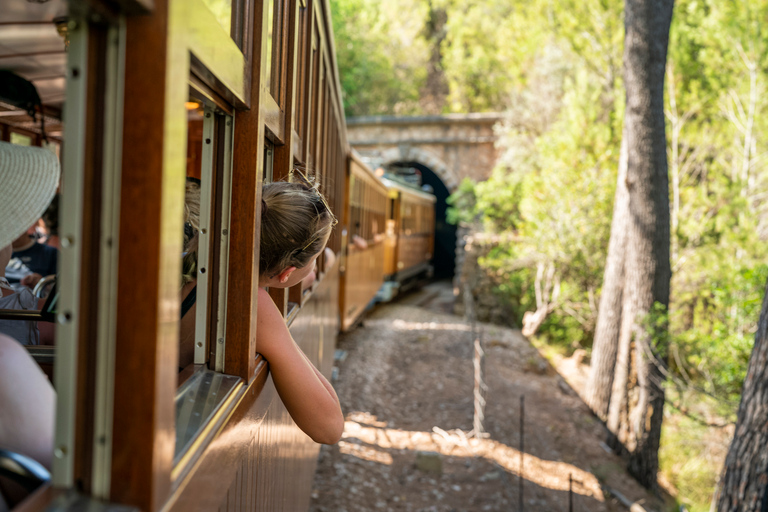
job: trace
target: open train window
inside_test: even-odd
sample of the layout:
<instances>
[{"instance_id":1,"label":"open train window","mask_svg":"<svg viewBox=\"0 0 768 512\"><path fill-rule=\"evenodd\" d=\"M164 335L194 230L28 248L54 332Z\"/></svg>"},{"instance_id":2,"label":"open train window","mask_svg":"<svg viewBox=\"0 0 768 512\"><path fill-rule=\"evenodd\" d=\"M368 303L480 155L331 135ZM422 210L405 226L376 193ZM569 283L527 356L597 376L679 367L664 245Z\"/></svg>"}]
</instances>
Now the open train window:
<instances>
[{"instance_id":1,"label":"open train window","mask_svg":"<svg viewBox=\"0 0 768 512\"><path fill-rule=\"evenodd\" d=\"M33 145L33 138L31 135L27 135L14 131L12 131L10 135L10 142L13 144L21 145L25 146L29 146Z\"/></svg>"},{"instance_id":2,"label":"open train window","mask_svg":"<svg viewBox=\"0 0 768 512\"><path fill-rule=\"evenodd\" d=\"M179 387L176 400L176 442L173 462L179 462L205 426L207 421L240 380L238 377L223 375L226 340L226 293L228 269L228 242L233 118L202 92L191 88L187 104L187 159L185 187L184 236L180 282L181 317L179 327Z\"/></svg>"},{"instance_id":3,"label":"open train window","mask_svg":"<svg viewBox=\"0 0 768 512\"><path fill-rule=\"evenodd\" d=\"M180 281L181 317L179 339L179 368L182 373L180 381L202 365L213 370L222 370L225 339L225 307L228 243L230 183L233 118L200 92L191 88L187 108L187 164L186 168L182 266Z\"/></svg>"},{"instance_id":4,"label":"open train window","mask_svg":"<svg viewBox=\"0 0 768 512\"><path fill-rule=\"evenodd\" d=\"M274 147L269 141L265 141L264 152L264 162L263 181L265 184L274 181Z\"/></svg>"}]
</instances>

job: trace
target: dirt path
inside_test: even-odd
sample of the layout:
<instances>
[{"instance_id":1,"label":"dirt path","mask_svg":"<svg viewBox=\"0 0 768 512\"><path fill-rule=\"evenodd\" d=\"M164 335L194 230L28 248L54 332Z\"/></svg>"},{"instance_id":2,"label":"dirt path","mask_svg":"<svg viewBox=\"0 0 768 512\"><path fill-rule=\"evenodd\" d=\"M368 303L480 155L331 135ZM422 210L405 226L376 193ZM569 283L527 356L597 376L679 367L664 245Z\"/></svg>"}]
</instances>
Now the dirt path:
<instances>
[{"instance_id":1,"label":"dirt path","mask_svg":"<svg viewBox=\"0 0 768 512\"><path fill-rule=\"evenodd\" d=\"M356 330L340 337L338 348L346 352L346 359L338 362L339 376L335 383L347 420L342 442L321 451L310 510L316 512L400 511L519 511L520 437L520 396L525 395L523 489L524 511L569 511L569 476L573 478L573 511L580 512L627 510L602 490L601 483L621 492L632 501L641 501L650 510L661 510L660 504L624 473L621 461L603 448L604 429L570 387L517 330L485 324L487 403L485 414L486 438L467 437L473 426L473 373L471 332L462 319L448 313L452 298L448 283L437 283L392 305L378 306Z\"/></svg>"}]
</instances>

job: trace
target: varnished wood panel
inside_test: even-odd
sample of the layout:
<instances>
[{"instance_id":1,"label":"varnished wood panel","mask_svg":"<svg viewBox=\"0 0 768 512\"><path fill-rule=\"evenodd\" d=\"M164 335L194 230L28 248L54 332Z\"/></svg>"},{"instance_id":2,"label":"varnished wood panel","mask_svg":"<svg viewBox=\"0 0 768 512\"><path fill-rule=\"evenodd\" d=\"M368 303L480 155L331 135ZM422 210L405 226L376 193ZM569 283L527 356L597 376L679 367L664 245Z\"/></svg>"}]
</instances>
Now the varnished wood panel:
<instances>
[{"instance_id":1,"label":"varnished wood panel","mask_svg":"<svg viewBox=\"0 0 768 512\"><path fill-rule=\"evenodd\" d=\"M395 253L395 269L393 273L406 273L411 268L426 264L432 259L434 247L434 199L430 200L405 191L400 193L399 205L394 206L398 211L395 216L395 231L398 237Z\"/></svg>"},{"instance_id":2,"label":"varnished wood panel","mask_svg":"<svg viewBox=\"0 0 768 512\"><path fill-rule=\"evenodd\" d=\"M227 296L227 342L225 356L225 373L237 375L247 381L253 378L256 351L255 340L258 279L259 274L261 199L261 182L263 174L264 142L264 127L260 110L256 108L248 111L237 111L235 118L230 230L229 269ZM252 37L252 49L255 79L249 92L251 105L259 105L263 94L268 94L261 89L258 70L262 60L262 37ZM263 2L256 6L254 26L261 27L263 23Z\"/></svg>"},{"instance_id":3,"label":"varnished wood panel","mask_svg":"<svg viewBox=\"0 0 768 512\"><path fill-rule=\"evenodd\" d=\"M173 396L176 385L176 364L162 364L177 359L178 348L175 337L163 338L161 330L162 305L175 304L178 312L178 297L161 297L162 278L171 279L170 275L161 271L161 248L163 244L161 225L163 186L163 143L167 25L167 0L156 0L153 16L128 18L126 55L125 104L123 135L120 229L116 345L116 353L111 497L112 501L135 505L146 511L158 510L168 495L174 440ZM171 289L178 289L178 274L175 284Z\"/></svg>"},{"instance_id":4,"label":"varnished wood panel","mask_svg":"<svg viewBox=\"0 0 768 512\"><path fill-rule=\"evenodd\" d=\"M364 250L357 249L353 244L349 246L346 260L344 286L345 299L342 312L342 329L346 330L352 327L379 290L384 280L384 251L385 247L383 241L370 245Z\"/></svg>"}]
</instances>

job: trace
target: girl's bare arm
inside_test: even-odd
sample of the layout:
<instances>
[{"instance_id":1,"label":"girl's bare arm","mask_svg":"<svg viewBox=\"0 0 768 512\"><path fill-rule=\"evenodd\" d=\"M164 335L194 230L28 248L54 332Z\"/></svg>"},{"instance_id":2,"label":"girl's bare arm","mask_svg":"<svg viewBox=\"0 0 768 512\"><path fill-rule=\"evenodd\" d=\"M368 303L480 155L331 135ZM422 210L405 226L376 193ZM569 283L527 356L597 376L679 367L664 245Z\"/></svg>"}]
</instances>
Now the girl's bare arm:
<instances>
[{"instance_id":1,"label":"girl's bare arm","mask_svg":"<svg viewBox=\"0 0 768 512\"><path fill-rule=\"evenodd\" d=\"M340 439L344 426L344 420L337 395L330 384L311 363L292 338L283 318L266 291L259 287L257 322L257 351L262 354L269 364L271 374L277 390L290 415L299 427L316 442L326 444L334 444Z\"/></svg>"}]
</instances>

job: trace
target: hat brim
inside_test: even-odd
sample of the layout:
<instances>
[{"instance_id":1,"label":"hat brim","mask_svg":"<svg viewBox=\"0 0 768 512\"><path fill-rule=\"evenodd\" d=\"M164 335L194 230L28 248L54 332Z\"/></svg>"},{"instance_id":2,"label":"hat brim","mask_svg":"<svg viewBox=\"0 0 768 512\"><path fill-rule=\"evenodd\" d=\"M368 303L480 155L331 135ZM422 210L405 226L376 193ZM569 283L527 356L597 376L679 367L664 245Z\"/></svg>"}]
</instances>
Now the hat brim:
<instances>
[{"instance_id":1,"label":"hat brim","mask_svg":"<svg viewBox=\"0 0 768 512\"><path fill-rule=\"evenodd\" d=\"M54 153L46 149L0 142L0 248L4 248L21 235L41 217L53 198L59 183L60 167L58 159Z\"/></svg>"}]
</instances>

